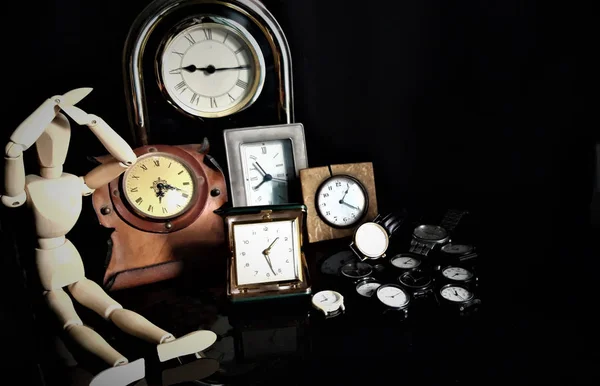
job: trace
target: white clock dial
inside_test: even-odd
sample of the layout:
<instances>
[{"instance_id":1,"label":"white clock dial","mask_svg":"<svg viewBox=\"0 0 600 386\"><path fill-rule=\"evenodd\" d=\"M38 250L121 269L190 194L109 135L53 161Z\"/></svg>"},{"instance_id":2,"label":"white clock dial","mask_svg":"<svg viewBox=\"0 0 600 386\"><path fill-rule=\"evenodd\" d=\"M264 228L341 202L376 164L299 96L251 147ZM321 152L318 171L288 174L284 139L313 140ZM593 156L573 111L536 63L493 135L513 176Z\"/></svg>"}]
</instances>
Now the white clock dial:
<instances>
[{"instance_id":1,"label":"white clock dial","mask_svg":"<svg viewBox=\"0 0 600 386\"><path fill-rule=\"evenodd\" d=\"M342 299L340 294L334 291L329 290L325 290L317 293L313 296L312 301L315 304L323 307L331 306L341 302Z\"/></svg>"},{"instance_id":2,"label":"white clock dial","mask_svg":"<svg viewBox=\"0 0 600 386\"><path fill-rule=\"evenodd\" d=\"M443 276L449 279L458 281L462 281L470 279L473 276L471 272L461 267L446 267L442 272Z\"/></svg>"},{"instance_id":3,"label":"white clock dial","mask_svg":"<svg viewBox=\"0 0 600 386\"><path fill-rule=\"evenodd\" d=\"M455 302L463 302L471 300L473 297L473 293L466 289L462 287L456 286L450 286L442 288L441 293L442 297L448 300Z\"/></svg>"},{"instance_id":4,"label":"white clock dial","mask_svg":"<svg viewBox=\"0 0 600 386\"><path fill-rule=\"evenodd\" d=\"M263 205L272 205L288 203L288 182L295 177L295 166L293 156L292 142L288 139L250 143L246 143L242 144L240 149L247 204L248 206Z\"/></svg>"},{"instance_id":5,"label":"white clock dial","mask_svg":"<svg viewBox=\"0 0 600 386\"><path fill-rule=\"evenodd\" d=\"M378 224L371 222L363 224L356 230L354 240L355 245L366 257L376 258L382 256L388 248L389 238L384 228Z\"/></svg>"},{"instance_id":6,"label":"white clock dial","mask_svg":"<svg viewBox=\"0 0 600 386\"><path fill-rule=\"evenodd\" d=\"M359 181L349 176L344 176L340 175L331 177L321 185L316 194L316 202L317 210L322 219L334 227L350 227L356 224L366 213L368 202L366 191Z\"/></svg>"},{"instance_id":7,"label":"white clock dial","mask_svg":"<svg viewBox=\"0 0 600 386\"><path fill-rule=\"evenodd\" d=\"M297 236L298 231L296 222L291 220L244 224L234 224L233 231L237 277L237 285L247 285L252 284L298 280L298 265L300 249L299 240Z\"/></svg>"},{"instance_id":8,"label":"white clock dial","mask_svg":"<svg viewBox=\"0 0 600 386\"><path fill-rule=\"evenodd\" d=\"M265 63L259 45L250 34L224 24L199 22L184 29L165 44L162 53L160 74L162 78L162 87L176 105L188 113L200 117L220 117L232 114L250 105L256 98L263 87Z\"/></svg>"},{"instance_id":9,"label":"white clock dial","mask_svg":"<svg viewBox=\"0 0 600 386\"><path fill-rule=\"evenodd\" d=\"M397 308L403 307L408 303L409 299L405 291L399 287L394 285L385 285L379 287L376 293L379 300L384 304L390 307Z\"/></svg>"},{"instance_id":10,"label":"white clock dial","mask_svg":"<svg viewBox=\"0 0 600 386\"><path fill-rule=\"evenodd\" d=\"M406 269L410 269L415 268L419 266L421 262L421 260L415 257L409 256L404 256L400 255L392 258L390 261L392 265L398 268Z\"/></svg>"}]
</instances>

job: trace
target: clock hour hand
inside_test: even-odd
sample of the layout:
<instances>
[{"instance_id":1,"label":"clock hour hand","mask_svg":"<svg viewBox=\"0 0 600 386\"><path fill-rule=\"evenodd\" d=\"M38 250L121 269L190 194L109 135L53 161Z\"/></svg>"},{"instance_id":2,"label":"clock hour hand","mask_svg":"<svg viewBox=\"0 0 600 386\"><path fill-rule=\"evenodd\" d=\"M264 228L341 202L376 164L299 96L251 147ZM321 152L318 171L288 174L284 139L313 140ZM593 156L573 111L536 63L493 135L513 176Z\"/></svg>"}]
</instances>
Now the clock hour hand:
<instances>
[{"instance_id":1,"label":"clock hour hand","mask_svg":"<svg viewBox=\"0 0 600 386\"><path fill-rule=\"evenodd\" d=\"M232 67L215 68L213 65L209 65L206 67L196 67L196 66L192 64L187 66L178 68L172 70L170 71L183 70L190 72L201 71L210 74L212 74L218 71L233 70L237 70L250 68L250 66L248 65Z\"/></svg>"}]
</instances>

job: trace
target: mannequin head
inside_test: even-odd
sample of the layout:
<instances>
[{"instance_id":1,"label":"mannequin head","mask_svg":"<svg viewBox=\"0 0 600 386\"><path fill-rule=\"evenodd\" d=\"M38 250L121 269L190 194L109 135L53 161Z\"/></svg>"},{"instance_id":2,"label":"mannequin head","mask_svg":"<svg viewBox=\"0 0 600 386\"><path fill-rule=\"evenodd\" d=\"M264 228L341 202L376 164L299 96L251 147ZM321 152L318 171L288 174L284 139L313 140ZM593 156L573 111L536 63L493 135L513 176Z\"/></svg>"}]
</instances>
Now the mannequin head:
<instances>
[{"instance_id":1,"label":"mannequin head","mask_svg":"<svg viewBox=\"0 0 600 386\"><path fill-rule=\"evenodd\" d=\"M66 159L70 138L70 125L66 116L62 113L58 113L51 123L47 126L45 130L36 142L36 146L38 155L38 160L41 167L40 173L43 178L59 178L62 174L62 167Z\"/></svg>"}]
</instances>

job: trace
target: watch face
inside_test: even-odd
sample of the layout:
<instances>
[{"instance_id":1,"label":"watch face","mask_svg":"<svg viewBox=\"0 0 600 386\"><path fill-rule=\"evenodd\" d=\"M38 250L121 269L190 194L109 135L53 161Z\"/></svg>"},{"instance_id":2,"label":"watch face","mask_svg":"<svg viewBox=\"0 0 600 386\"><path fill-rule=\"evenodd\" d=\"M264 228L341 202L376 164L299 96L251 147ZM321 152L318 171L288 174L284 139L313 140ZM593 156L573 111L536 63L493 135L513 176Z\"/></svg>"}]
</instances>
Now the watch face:
<instances>
[{"instance_id":1,"label":"watch face","mask_svg":"<svg viewBox=\"0 0 600 386\"><path fill-rule=\"evenodd\" d=\"M407 294L403 289L398 286L390 284L380 286L377 290L376 293L377 298L385 305L389 307L396 308L402 308L406 306L409 302L409 298Z\"/></svg>"},{"instance_id":2,"label":"watch face","mask_svg":"<svg viewBox=\"0 0 600 386\"><path fill-rule=\"evenodd\" d=\"M404 254L400 254L395 256L390 259L390 263L394 266L398 268L405 269L412 269L416 268L421 264L421 260L419 258L412 255Z\"/></svg>"},{"instance_id":3,"label":"watch face","mask_svg":"<svg viewBox=\"0 0 600 386\"><path fill-rule=\"evenodd\" d=\"M403 285L409 288L421 288L428 287L432 282L431 276L424 272L417 270L414 271L406 272L399 277L399 282Z\"/></svg>"},{"instance_id":4,"label":"watch face","mask_svg":"<svg viewBox=\"0 0 600 386\"><path fill-rule=\"evenodd\" d=\"M366 277L372 273L373 271L372 267L369 264L361 262L354 262L344 265L341 269L341 273L345 276L352 279L358 279Z\"/></svg>"},{"instance_id":5,"label":"watch face","mask_svg":"<svg viewBox=\"0 0 600 386\"><path fill-rule=\"evenodd\" d=\"M459 286L449 285L451 286L446 286L441 289L440 293L443 298L450 301L459 303L464 302L471 300L474 296L472 292L465 288Z\"/></svg>"},{"instance_id":6,"label":"watch face","mask_svg":"<svg viewBox=\"0 0 600 386\"><path fill-rule=\"evenodd\" d=\"M414 229L413 235L418 238L423 240L430 241L437 241L445 239L448 236L446 230L442 227L430 225L422 225Z\"/></svg>"},{"instance_id":7,"label":"watch face","mask_svg":"<svg viewBox=\"0 0 600 386\"><path fill-rule=\"evenodd\" d=\"M470 253L473 251L473 246L469 245L457 244L454 244L450 243L445 245L440 249L444 252L448 254L453 254L460 255Z\"/></svg>"},{"instance_id":8,"label":"watch face","mask_svg":"<svg viewBox=\"0 0 600 386\"><path fill-rule=\"evenodd\" d=\"M353 177L342 175L330 177L321 184L316 193L316 204L317 212L321 218L328 224L334 227L345 228L351 227L357 224L364 216L367 211L368 199L366 191L361 183Z\"/></svg>"},{"instance_id":9,"label":"watch face","mask_svg":"<svg viewBox=\"0 0 600 386\"><path fill-rule=\"evenodd\" d=\"M295 178L295 167L293 154L292 143L289 139L282 139L241 144L240 149L243 167L242 172L245 186L246 202L248 206L259 205L272 205L288 203L288 180Z\"/></svg>"},{"instance_id":10,"label":"watch face","mask_svg":"<svg viewBox=\"0 0 600 386\"><path fill-rule=\"evenodd\" d=\"M189 167L181 160L167 153L154 152L140 156L135 164L124 173L123 180L123 189L126 200L135 212L145 217L157 219L171 219L184 213L192 203L195 196L196 181Z\"/></svg>"},{"instance_id":11,"label":"watch face","mask_svg":"<svg viewBox=\"0 0 600 386\"><path fill-rule=\"evenodd\" d=\"M474 276L470 271L464 268L460 267L447 267L442 270L442 275L446 278L451 280L460 281L465 281L470 279Z\"/></svg>"},{"instance_id":12,"label":"watch face","mask_svg":"<svg viewBox=\"0 0 600 386\"><path fill-rule=\"evenodd\" d=\"M161 53L157 59L161 88L170 98L171 103L191 115L208 118L226 116L239 111L250 105L258 96L263 86L265 74L265 64L263 55L257 42L245 29L232 21L214 17L214 21L222 21L225 25L218 22L205 22L195 19L164 43Z\"/></svg>"},{"instance_id":13,"label":"watch face","mask_svg":"<svg viewBox=\"0 0 600 386\"><path fill-rule=\"evenodd\" d=\"M365 297L372 297L375 292L381 285L382 284L373 280L366 280L357 284L356 289L357 293Z\"/></svg>"},{"instance_id":14,"label":"watch face","mask_svg":"<svg viewBox=\"0 0 600 386\"><path fill-rule=\"evenodd\" d=\"M317 293L313 296L312 301L314 305L322 309L327 309L341 302L343 298L338 292L329 290L325 290Z\"/></svg>"},{"instance_id":15,"label":"watch face","mask_svg":"<svg viewBox=\"0 0 600 386\"><path fill-rule=\"evenodd\" d=\"M382 256L387 250L389 241L388 234L382 226L372 222L362 224L356 231L354 238L354 243L356 247L363 254L368 257L375 258Z\"/></svg>"},{"instance_id":16,"label":"watch face","mask_svg":"<svg viewBox=\"0 0 600 386\"><path fill-rule=\"evenodd\" d=\"M296 222L292 220L259 223L239 224L233 224L234 252L238 285L247 285L251 284L290 281L298 279L298 262L300 258L300 249L297 235L298 231Z\"/></svg>"}]
</instances>

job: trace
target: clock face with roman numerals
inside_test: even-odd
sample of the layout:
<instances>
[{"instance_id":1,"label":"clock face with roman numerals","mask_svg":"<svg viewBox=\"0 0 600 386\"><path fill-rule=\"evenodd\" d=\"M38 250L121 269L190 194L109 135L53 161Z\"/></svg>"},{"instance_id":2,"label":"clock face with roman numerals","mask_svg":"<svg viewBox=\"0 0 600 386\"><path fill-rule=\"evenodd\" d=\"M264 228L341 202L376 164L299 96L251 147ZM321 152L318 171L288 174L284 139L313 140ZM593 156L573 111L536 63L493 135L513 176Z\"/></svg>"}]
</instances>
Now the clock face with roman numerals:
<instances>
[{"instance_id":1,"label":"clock face with roman numerals","mask_svg":"<svg viewBox=\"0 0 600 386\"><path fill-rule=\"evenodd\" d=\"M171 104L191 115L208 118L224 117L237 112L251 105L258 96L264 83L265 73L265 61L259 46L253 37L242 28L215 22L222 19L196 19L192 23L175 35L164 44L159 62L160 86L170 99Z\"/></svg>"},{"instance_id":2,"label":"clock face with roman numerals","mask_svg":"<svg viewBox=\"0 0 600 386\"><path fill-rule=\"evenodd\" d=\"M154 219L170 219L185 213L193 202L196 187L195 180L191 171L184 163L174 156L165 153L153 152L139 157L136 163L125 172L123 179L123 190L127 201L137 214Z\"/></svg>"}]
</instances>

